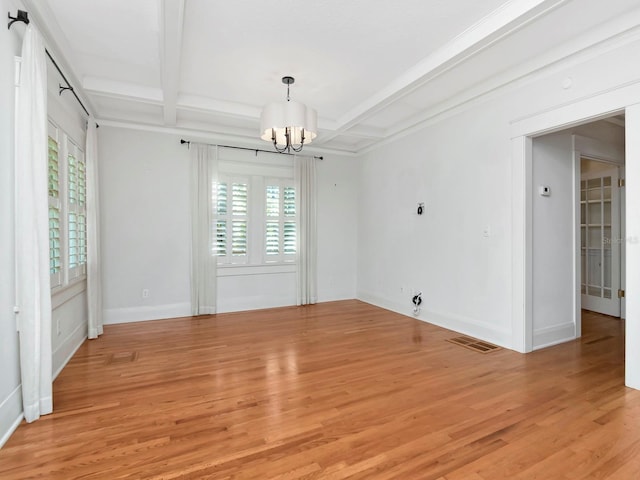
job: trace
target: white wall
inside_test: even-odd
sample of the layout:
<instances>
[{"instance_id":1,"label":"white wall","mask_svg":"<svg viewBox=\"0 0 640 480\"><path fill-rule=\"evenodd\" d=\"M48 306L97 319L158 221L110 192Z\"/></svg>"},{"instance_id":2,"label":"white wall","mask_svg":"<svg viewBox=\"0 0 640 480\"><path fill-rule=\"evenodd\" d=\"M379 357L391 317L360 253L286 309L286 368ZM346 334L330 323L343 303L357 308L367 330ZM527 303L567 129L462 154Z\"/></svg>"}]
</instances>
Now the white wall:
<instances>
[{"instance_id":1,"label":"white wall","mask_svg":"<svg viewBox=\"0 0 640 480\"><path fill-rule=\"evenodd\" d=\"M358 216L357 203L359 188L359 161L354 158L332 155L324 155L324 160L317 162L318 200L318 300L322 302L356 298L357 233Z\"/></svg>"},{"instance_id":2,"label":"white wall","mask_svg":"<svg viewBox=\"0 0 640 480\"><path fill-rule=\"evenodd\" d=\"M19 349L14 312L15 298L14 258L15 252L14 223L14 56L20 55L23 30L19 26L8 31L6 27L1 28L0 39L0 366L0 447L4 443L22 417L22 402L20 390ZM0 12L15 12L18 7L16 3L6 0L0 0Z\"/></svg>"},{"instance_id":3,"label":"white wall","mask_svg":"<svg viewBox=\"0 0 640 480\"><path fill-rule=\"evenodd\" d=\"M99 142L102 262L103 276L103 301L105 312L105 323L187 315L190 311L189 269L190 227L189 200L189 159L186 147L180 145L176 136L100 126L99 131ZM149 289L149 298L142 299L142 289Z\"/></svg>"},{"instance_id":4,"label":"white wall","mask_svg":"<svg viewBox=\"0 0 640 480\"><path fill-rule=\"evenodd\" d=\"M510 172L508 161L510 151L508 117L505 104L495 101L490 109L478 108L444 120L365 155L362 160L361 194L359 205L358 298L406 314L412 313L411 297L415 291L423 291L422 319L507 345L510 330L509 315L509 218L510 206L508 185ZM416 211L418 202L425 202L424 215L418 216Z\"/></svg>"},{"instance_id":5,"label":"white wall","mask_svg":"<svg viewBox=\"0 0 640 480\"><path fill-rule=\"evenodd\" d=\"M87 337L88 329L88 316L86 292L86 282L83 281L63 293L52 298L52 304L53 308L51 333L52 337L52 371L54 380Z\"/></svg>"},{"instance_id":6,"label":"white wall","mask_svg":"<svg viewBox=\"0 0 640 480\"><path fill-rule=\"evenodd\" d=\"M533 139L533 349L539 348L575 338L576 329L575 320L575 293L576 287L574 283L575 229L575 180L573 146L571 133L560 133ZM551 190L550 196L541 196L538 190L540 186L548 186Z\"/></svg>"},{"instance_id":7,"label":"white wall","mask_svg":"<svg viewBox=\"0 0 640 480\"><path fill-rule=\"evenodd\" d=\"M190 315L190 280L189 153L187 147L179 144L180 137L174 134L101 126L99 130L100 178L102 217L101 223L105 322L113 323ZM318 161L318 231L319 301L355 298L356 207L358 160L351 158L325 156L325 161ZM232 268L218 268L218 312L274 307L295 304L295 270L284 268L279 273L265 273L258 267L249 275ZM142 289L149 289L149 298L142 299Z\"/></svg>"},{"instance_id":8,"label":"white wall","mask_svg":"<svg viewBox=\"0 0 640 480\"><path fill-rule=\"evenodd\" d=\"M590 111L598 95L622 92L640 82L640 64L634 60L640 48L640 39L637 32L605 46L541 70L510 85L433 118L404 136L363 154L359 211L358 298L406 314L411 313L410 290L421 289L425 295L421 319L520 350L514 337L513 312L524 307L511 302L523 280L512 273L512 266L519 262L511 240L518 237L514 219L522 184L512 184L511 172L519 166L513 164L511 139L536 130L537 115L559 108L555 126L566 125ZM414 213L418 201L426 202L426 213L420 218ZM573 78L572 88L564 89L562 85L565 78ZM542 305L536 304L533 309L541 312ZM489 227L488 236L484 236L484 227Z\"/></svg>"}]
</instances>

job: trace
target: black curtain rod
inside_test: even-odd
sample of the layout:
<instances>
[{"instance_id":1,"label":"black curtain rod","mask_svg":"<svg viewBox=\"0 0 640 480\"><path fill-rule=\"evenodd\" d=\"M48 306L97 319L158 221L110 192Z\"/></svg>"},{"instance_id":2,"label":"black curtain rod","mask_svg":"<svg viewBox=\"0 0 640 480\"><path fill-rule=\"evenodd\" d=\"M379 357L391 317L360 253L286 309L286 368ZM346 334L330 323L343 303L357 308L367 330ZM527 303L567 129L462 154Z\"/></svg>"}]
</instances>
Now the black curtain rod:
<instances>
[{"instance_id":1,"label":"black curtain rod","mask_svg":"<svg viewBox=\"0 0 640 480\"><path fill-rule=\"evenodd\" d=\"M207 144L205 145L216 146L226 148L238 149L252 151L256 152L256 155L258 152L271 153L277 153L287 155L295 155L295 154L283 152L279 152L267 150L257 149L245 147L232 146L228 145L212 144ZM190 145L191 141L188 141L181 138L180 143ZM323 156L313 156L314 160L315 159L323 160Z\"/></svg>"},{"instance_id":2,"label":"black curtain rod","mask_svg":"<svg viewBox=\"0 0 640 480\"><path fill-rule=\"evenodd\" d=\"M76 93L74 89L70 84L66 77L50 53L46 48L45 50L46 54L62 77L67 86L66 88L59 84L59 90L60 88L59 94L61 95L65 90L69 90L74 96L86 114L90 116L88 111Z\"/></svg>"},{"instance_id":3,"label":"black curtain rod","mask_svg":"<svg viewBox=\"0 0 640 480\"><path fill-rule=\"evenodd\" d=\"M69 82L57 63L48 50L45 47L45 52L63 79L66 84L66 88L59 84L59 95L62 95L63 91L69 90L74 96L86 114L90 117L90 114ZM18 10L16 17L12 17L9 11L8 15L10 21L8 24L8 29L10 29L13 24L17 22L21 22L27 24L31 23L28 17L28 12L20 10ZM97 123L95 127L98 127Z\"/></svg>"}]
</instances>

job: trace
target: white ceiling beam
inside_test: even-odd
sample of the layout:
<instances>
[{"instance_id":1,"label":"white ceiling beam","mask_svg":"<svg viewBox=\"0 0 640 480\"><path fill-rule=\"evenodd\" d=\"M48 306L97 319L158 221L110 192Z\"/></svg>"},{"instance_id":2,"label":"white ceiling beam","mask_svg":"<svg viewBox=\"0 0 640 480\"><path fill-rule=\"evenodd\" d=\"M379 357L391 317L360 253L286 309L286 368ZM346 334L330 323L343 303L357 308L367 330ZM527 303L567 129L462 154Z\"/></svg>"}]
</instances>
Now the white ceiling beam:
<instances>
[{"instance_id":1,"label":"white ceiling beam","mask_svg":"<svg viewBox=\"0 0 640 480\"><path fill-rule=\"evenodd\" d=\"M179 89L182 44L184 20L184 0L161 0L160 29L161 70L164 108L164 121L166 125L175 125L177 121L177 104Z\"/></svg>"},{"instance_id":2,"label":"white ceiling beam","mask_svg":"<svg viewBox=\"0 0 640 480\"><path fill-rule=\"evenodd\" d=\"M178 108L182 110L203 112L207 113L222 114L226 116L237 118L251 118L260 119L261 108L245 104L212 98L195 95L190 95L180 94L177 102Z\"/></svg>"},{"instance_id":3,"label":"white ceiling beam","mask_svg":"<svg viewBox=\"0 0 640 480\"><path fill-rule=\"evenodd\" d=\"M499 40L530 23L541 16L545 15L570 0L512 0L490 14L400 76L393 82L339 118L335 136L365 120L372 115L454 67L461 62L487 48Z\"/></svg>"},{"instance_id":4,"label":"white ceiling beam","mask_svg":"<svg viewBox=\"0 0 640 480\"><path fill-rule=\"evenodd\" d=\"M146 103L159 104L163 103L163 93L160 88L150 87L108 79L88 76L84 78L82 86L85 91L92 94L106 97L131 100Z\"/></svg>"}]
</instances>

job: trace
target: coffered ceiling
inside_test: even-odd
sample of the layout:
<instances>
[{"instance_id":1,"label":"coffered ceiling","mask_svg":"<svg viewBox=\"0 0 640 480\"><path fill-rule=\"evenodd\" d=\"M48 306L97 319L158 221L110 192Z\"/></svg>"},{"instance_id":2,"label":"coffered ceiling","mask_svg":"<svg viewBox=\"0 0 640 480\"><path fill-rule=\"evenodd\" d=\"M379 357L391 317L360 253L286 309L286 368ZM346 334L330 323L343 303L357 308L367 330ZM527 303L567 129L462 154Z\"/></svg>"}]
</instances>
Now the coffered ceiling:
<instances>
[{"instance_id":1,"label":"coffered ceiling","mask_svg":"<svg viewBox=\"0 0 640 480\"><path fill-rule=\"evenodd\" d=\"M25 6L42 31L90 109L102 123L171 129L218 138L240 145L261 145L258 138L260 109L266 103L285 99L286 91L280 80L285 74L296 77L290 96L318 110L319 135L310 148L356 154L417 124L449 107L453 98L462 101L506 83L539 66L536 61L547 63L585 47L570 41L579 36L589 37L597 26L638 6L635 0L400 0L393 2L386 0L104 0L100 2L81 0L24 0Z\"/></svg>"}]
</instances>

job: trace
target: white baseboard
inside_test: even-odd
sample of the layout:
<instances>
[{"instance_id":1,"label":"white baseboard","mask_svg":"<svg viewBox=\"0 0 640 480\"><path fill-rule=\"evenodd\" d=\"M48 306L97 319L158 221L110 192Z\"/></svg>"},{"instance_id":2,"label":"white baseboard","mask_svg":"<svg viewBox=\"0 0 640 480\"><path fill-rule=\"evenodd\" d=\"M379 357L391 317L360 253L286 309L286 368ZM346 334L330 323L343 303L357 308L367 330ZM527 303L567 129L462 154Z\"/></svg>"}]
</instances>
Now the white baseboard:
<instances>
[{"instance_id":1,"label":"white baseboard","mask_svg":"<svg viewBox=\"0 0 640 480\"><path fill-rule=\"evenodd\" d=\"M106 325L146 321L191 316L191 307L189 303L174 304L114 309L107 309L103 310L103 323ZM218 298L217 313L224 313L282 307L296 305L296 300L294 295L267 296L261 295L261 296L229 298Z\"/></svg>"},{"instance_id":2,"label":"white baseboard","mask_svg":"<svg viewBox=\"0 0 640 480\"><path fill-rule=\"evenodd\" d=\"M274 308L296 305L296 299L295 294L276 295L271 295L267 296L263 295L249 297L249 296L229 298L218 298L217 313L228 313L233 312Z\"/></svg>"},{"instance_id":3,"label":"white baseboard","mask_svg":"<svg viewBox=\"0 0 640 480\"><path fill-rule=\"evenodd\" d=\"M171 304L155 306L148 306L112 309L107 309L103 310L103 323L107 325L136 322L171 318L180 317L191 316L191 307L189 303L179 303L177 304Z\"/></svg>"},{"instance_id":4,"label":"white baseboard","mask_svg":"<svg viewBox=\"0 0 640 480\"><path fill-rule=\"evenodd\" d=\"M401 305L390 299L366 292L359 291L357 298L360 300L404 315L422 321L447 329L477 338L500 346L505 348L512 349L511 340L511 331L500 330L489 324L475 319L447 313L431 311L424 308L421 309L421 313L417 317L412 315L412 307L409 305Z\"/></svg>"},{"instance_id":5,"label":"white baseboard","mask_svg":"<svg viewBox=\"0 0 640 480\"><path fill-rule=\"evenodd\" d=\"M76 328L64 341L53 354L52 364L54 373L52 379L54 381L79 348L87 338L87 323L82 323L76 327Z\"/></svg>"},{"instance_id":6,"label":"white baseboard","mask_svg":"<svg viewBox=\"0 0 640 480\"><path fill-rule=\"evenodd\" d=\"M318 303L333 302L337 301L350 300L356 299L355 292L348 293L327 295L318 294Z\"/></svg>"},{"instance_id":7,"label":"white baseboard","mask_svg":"<svg viewBox=\"0 0 640 480\"><path fill-rule=\"evenodd\" d=\"M0 449L4 445L20 424L23 418L23 411L21 391L21 385L18 385L14 390L0 405Z\"/></svg>"},{"instance_id":8,"label":"white baseboard","mask_svg":"<svg viewBox=\"0 0 640 480\"><path fill-rule=\"evenodd\" d=\"M533 350L537 350L573 340L576 338L575 333L575 326L573 322L558 325L535 330L533 334Z\"/></svg>"}]
</instances>

